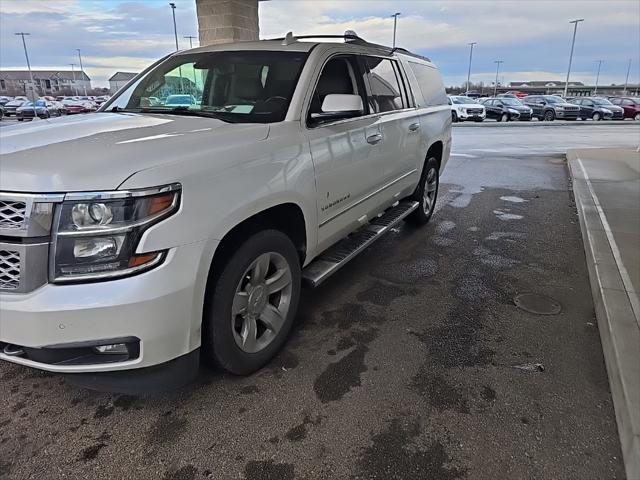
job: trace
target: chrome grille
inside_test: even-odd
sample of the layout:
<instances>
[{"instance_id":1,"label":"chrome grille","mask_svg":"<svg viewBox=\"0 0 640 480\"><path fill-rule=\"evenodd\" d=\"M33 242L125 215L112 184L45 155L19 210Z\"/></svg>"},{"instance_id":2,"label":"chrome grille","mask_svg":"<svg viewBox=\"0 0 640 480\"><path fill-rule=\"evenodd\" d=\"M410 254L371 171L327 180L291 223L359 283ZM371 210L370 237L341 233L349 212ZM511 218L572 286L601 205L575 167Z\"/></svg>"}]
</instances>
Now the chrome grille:
<instances>
[{"instance_id":1,"label":"chrome grille","mask_svg":"<svg viewBox=\"0 0 640 480\"><path fill-rule=\"evenodd\" d=\"M0 290L15 290L19 288L20 284L20 277L21 261L19 251L0 250Z\"/></svg>"},{"instance_id":2,"label":"chrome grille","mask_svg":"<svg viewBox=\"0 0 640 480\"><path fill-rule=\"evenodd\" d=\"M579 109L579 107L578 106L572 107L574 106L565 106L565 111L578 111Z\"/></svg>"},{"instance_id":3,"label":"chrome grille","mask_svg":"<svg viewBox=\"0 0 640 480\"><path fill-rule=\"evenodd\" d=\"M25 222L26 214L26 203L19 201L8 201L0 200L0 229L17 230L22 229Z\"/></svg>"}]
</instances>

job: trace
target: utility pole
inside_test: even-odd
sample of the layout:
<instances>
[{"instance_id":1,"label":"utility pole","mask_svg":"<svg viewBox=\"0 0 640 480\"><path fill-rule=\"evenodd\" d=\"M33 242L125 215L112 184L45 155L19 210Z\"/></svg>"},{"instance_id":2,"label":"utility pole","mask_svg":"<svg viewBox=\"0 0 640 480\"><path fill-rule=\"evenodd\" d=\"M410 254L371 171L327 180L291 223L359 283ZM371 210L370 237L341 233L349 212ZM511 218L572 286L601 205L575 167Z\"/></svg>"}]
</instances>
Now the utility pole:
<instances>
[{"instance_id":1,"label":"utility pole","mask_svg":"<svg viewBox=\"0 0 640 480\"><path fill-rule=\"evenodd\" d=\"M496 73L494 89L494 94L493 96L495 97L497 93L498 79L498 75L501 62L502 63L504 63L505 62L501 60L497 60L493 62L496 63L497 67L496 68Z\"/></svg>"},{"instance_id":2,"label":"utility pole","mask_svg":"<svg viewBox=\"0 0 640 480\"><path fill-rule=\"evenodd\" d=\"M188 35L190 36L185 36L182 38L189 39L190 48L193 48L192 41L194 39L198 37L192 36Z\"/></svg>"},{"instance_id":3,"label":"utility pole","mask_svg":"<svg viewBox=\"0 0 640 480\"><path fill-rule=\"evenodd\" d=\"M78 96L78 92L76 82L75 72L75 68L76 64L72 63L71 64L72 70L72 74L74 89L75 95Z\"/></svg>"},{"instance_id":4,"label":"utility pole","mask_svg":"<svg viewBox=\"0 0 640 480\"><path fill-rule=\"evenodd\" d=\"M175 13L176 6L174 2L169 3L169 4L172 10L173 21L176 51L178 51L179 50L177 32L176 22Z\"/></svg>"},{"instance_id":5,"label":"utility pole","mask_svg":"<svg viewBox=\"0 0 640 480\"><path fill-rule=\"evenodd\" d=\"M467 87L467 93L469 92L470 86L470 76L471 72L472 56L474 45L478 44L476 43L478 42L472 42L468 44L470 47L469 64L468 68Z\"/></svg>"},{"instance_id":6,"label":"utility pole","mask_svg":"<svg viewBox=\"0 0 640 480\"><path fill-rule=\"evenodd\" d=\"M86 84L84 79L83 62L82 64L81 50L79 49L75 49L77 50L79 59L81 76L81 80L83 83L84 92L84 96L88 95L87 94Z\"/></svg>"},{"instance_id":7,"label":"utility pole","mask_svg":"<svg viewBox=\"0 0 640 480\"><path fill-rule=\"evenodd\" d=\"M34 94L37 93L35 89L35 85L31 69L26 45L25 36L29 36L30 33L23 32L15 33L15 35L21 36L25 54L31 84L31 88L33 89ZM36 98L32 98L33 105L34 111L34 120L38 119L35 102Z\"/></svg>"},{"instance_id":8,"label":"utility pole","mask_svg":"<svg viewBox=\"0 0 640 480\"><path fill-rule=\"evenodd\" d=\"M392 47L395 48L396 46L396 40L397 22L397 18L402 14L399 12L397 12L390 16L394 18L393 41Z\"/></svg>"},{"instance_id":9,"label":"utility pole","mask_svg":"<svg viewBox=\"0 0 640 480\"><path fill-rule=\"evenodd\" d=\"M627 91L628 82L630 71L632 59L629 59L625 82L623 93L623 95L626 95Z\"/></svg>"},{"instance_id":10,"label":"utility pole","mask_svg":"<svg viewBox=\"0 0 640 480\"><path fill-rule=\"evenodd\" d=\"M572 41L570 54L569 63L566 79L563 98L566 98L567 96L569 79L570 75L571 68L575 42L576 35L578 23L584 21L584 19L578 19L568 22L574 24L574 29Z\"/></svg>"},{"instance_id":11,"label":"utility pole","mask_svg":"<svg viewBox=\"0 0 640 480\"><path fill-rule=\"evenodd\" d=\"M602 62L603 64L603 60L597 60L598 65L596 79L595 84L594 95L598 94L597 93L598 86L599 82L599 78Z\"/></svg>"}]
</instances>

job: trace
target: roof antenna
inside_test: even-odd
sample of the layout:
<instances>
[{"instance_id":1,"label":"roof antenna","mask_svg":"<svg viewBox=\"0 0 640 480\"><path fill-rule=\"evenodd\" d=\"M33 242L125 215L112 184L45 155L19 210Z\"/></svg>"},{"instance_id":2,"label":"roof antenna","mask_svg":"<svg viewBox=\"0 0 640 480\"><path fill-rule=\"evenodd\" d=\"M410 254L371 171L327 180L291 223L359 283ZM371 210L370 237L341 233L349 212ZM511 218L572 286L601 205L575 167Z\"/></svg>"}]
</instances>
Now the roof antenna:
<instances>
[{"instance_id":1,"label":"roof antenna","mask_svg":"<svg viewBox=\"0 0 640 480\"><path fill-rule=\"evenodd\" d=\"M286 35L283 41L282 40L282 45L286 46L292 44L296 42L296 39L291 31L289 31Z\"/></svg>"},{"instance_id":2,"label":"roof antenna","mask_svg":"<svg viewBox=\"0 0 640 480\"><path fill-rule=\"evenodd\" d=\"M345 38L345 42L348 42L353 41L359 38L357 34L354 30L346 30L344 33Z\"/></svg>"}]
</instances>

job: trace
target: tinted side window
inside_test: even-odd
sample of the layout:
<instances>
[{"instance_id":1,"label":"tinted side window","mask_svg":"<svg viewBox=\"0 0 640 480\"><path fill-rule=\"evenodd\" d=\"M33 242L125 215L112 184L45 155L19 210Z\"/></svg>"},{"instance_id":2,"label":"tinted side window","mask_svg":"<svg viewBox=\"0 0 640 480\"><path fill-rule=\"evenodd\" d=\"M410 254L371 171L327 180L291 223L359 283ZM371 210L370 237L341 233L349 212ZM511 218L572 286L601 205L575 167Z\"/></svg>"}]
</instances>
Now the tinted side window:
<instances>
[{"instance_id":1,"label":"tinted side window","mask_svg":"<svg viewBox=\"0 0 640 480\"><path fill-rule=\"evenodd\" d=\"M443 83L437 69L434 67L410 61L408 63L416 78L424 100L422 107L427 106L446 105L446 95Z\"/></svg>"},{"instance_id":2,"label":"tinted side window","mask_svg":"<svg viewBox=\"0 0 640 480\"><path fill-rule=\"evenodd\" d=\"M629 106L635 105L634 104L634 102L628 99L624 99L622 102L622 105Z\"/></svg>"},{"instance_id":3,"label":"tinted side window","mask_svg":"<svg viewBox=\"0 0 640 480\"><path fill-rule=\"evenodd\" d=\"M374 57L365 57L365 61L368 68L368 76L371 93L372 105L373 109L377 112L385 112L403 109L406 105L401 85L391 60Z\"/></svg>"}]
</instances>

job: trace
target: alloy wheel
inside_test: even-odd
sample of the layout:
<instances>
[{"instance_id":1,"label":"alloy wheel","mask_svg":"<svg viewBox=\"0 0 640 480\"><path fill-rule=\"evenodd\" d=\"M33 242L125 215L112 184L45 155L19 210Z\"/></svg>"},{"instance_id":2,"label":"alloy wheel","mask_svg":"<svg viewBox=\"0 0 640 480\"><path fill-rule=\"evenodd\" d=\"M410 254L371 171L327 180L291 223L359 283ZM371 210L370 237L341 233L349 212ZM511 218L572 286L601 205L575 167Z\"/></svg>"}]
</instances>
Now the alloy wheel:
<instances>
[{"instance_id":1,"label":"alloy wheel","mask_svg":"<svg viewBox=\"0 0 640 480\"><path fill-rule=\"evenodd\" d=\"M292 273L289 265L283 256L275 252L270 252L259 255L248 267L238 283L234 297L231 312L231 324L234 338L237 345L241 350L247 353L256 353L267 347L277 336L285 321L291 304L292 284Z\"/></svg>"},{"instance_id":2,"label":"alloy wheel","mask_svg":"<svg viewBox=\"0 0 640 480\"><path fill-rule=\"evenodd\" d=\"M436 168L431 168L427 173L423 195L423 200L422 204L423 210L426 215L430 214L432 209L435 202L437 192L438 176Z\"/></svg>"}]
</instances>

